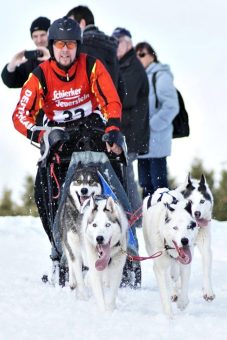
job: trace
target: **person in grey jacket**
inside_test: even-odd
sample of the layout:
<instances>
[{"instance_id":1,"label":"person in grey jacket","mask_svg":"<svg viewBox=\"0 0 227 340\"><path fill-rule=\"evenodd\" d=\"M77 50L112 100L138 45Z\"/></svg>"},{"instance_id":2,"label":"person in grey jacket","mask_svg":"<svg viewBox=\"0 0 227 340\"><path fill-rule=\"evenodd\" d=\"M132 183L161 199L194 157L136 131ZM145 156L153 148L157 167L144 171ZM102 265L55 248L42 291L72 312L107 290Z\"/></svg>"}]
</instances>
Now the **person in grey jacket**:
<instances>
[{"instance_id":1,"label":"person in grey jacket","mask_svg":"<svg viewBox=\"0 0 227 340\"><path fill-rule=\"evenodd\" d=\"M171 153L171 147L173 127L172 122L179 111L179 104L176 90L173 83L173 76L168 65L163 64L159 62L155 50L146 42L141 42L136 45L135 49L138 57L145 69L148 77L149 85L149 118L150 132L149 149L148 153L139 156L138 165L138 169L139 183L143 190L143 196L152 195L157 188L164 187L168 187L167 170L167 158ZM158 100L158 105L156 105L156 98L152 81L154 73L156 73L156 93Z\"/></svg>"}]
</instances>

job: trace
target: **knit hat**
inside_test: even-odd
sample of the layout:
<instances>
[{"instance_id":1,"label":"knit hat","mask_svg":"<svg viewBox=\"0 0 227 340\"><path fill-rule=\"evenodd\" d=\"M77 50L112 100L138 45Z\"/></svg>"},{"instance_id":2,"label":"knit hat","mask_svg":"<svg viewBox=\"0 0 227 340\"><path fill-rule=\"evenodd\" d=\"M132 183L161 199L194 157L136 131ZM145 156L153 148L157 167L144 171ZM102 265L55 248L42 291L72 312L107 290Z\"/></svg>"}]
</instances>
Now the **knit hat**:
<instances>
[{"instance_id":1,"label":"knit hat","mask_svg":"<svg viewBox=\"0 0 227 340\"><path fill-rule=\"evenodd\" d=\"M112 34L112 36L113 36L118 39L119 38L125 36L130 37L128 38L132 38L130 31L126 29L121 27L116 27Z\"/></svg>"},{"instance_id":2,"label":"knit hat","mask_svg":"<svg viewBox=\"0 0 227 340\"><path fill-rule=\"evenodd\" d=\"M50 26L50 20L48 18L44 17L39 17L33 21L31 25L30 30L31 36L32 34L32 33L39 30L48 31L48 30Z\"/></svg>"}]
</instances>

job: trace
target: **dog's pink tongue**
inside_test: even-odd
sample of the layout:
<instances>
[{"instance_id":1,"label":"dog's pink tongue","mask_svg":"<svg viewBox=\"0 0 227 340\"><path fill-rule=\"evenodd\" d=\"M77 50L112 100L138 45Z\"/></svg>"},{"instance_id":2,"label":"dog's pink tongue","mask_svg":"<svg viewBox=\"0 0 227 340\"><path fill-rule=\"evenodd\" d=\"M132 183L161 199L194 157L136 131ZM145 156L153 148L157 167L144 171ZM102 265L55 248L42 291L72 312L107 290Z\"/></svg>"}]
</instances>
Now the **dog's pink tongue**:
<instances>
[{"instance_id":1,"label":"dog's pink tongue","mask_svg":"<svg viewBox=\"0 0 227 340\"><path fill-rule=\"evenodd\" d=\"M105 269L109 263L110 259L110 245L109 243L105 245L98 245L97 247L98 253L99 251L100 258L96 261L95 266L98 271L101 271Z\"/></svg>"},{"instance_id":2,"label":"dog's pink tongue","mask_svg":"<svg viewBox=\"0 0 227 340\"><path fill-rule=\"evenodd\" d=\"M183 264L185 264L185 265L190 263L192 259L192 257L191 252L189 247L181 247L183 248L179 248L179 255L177 259Z\"/></svg>"},{"instance_id":3,"label":"dog's pink tongue","mask_svg":"<svg viewBox=\"0 0 227 340\"><path fill-rule=\"evenodd\" d=\"M200 218L202 219L197 219L197 222L200 227L206 227L208 225L209 221L209 220L204 219Z\"/></svg>"}]
</instances>

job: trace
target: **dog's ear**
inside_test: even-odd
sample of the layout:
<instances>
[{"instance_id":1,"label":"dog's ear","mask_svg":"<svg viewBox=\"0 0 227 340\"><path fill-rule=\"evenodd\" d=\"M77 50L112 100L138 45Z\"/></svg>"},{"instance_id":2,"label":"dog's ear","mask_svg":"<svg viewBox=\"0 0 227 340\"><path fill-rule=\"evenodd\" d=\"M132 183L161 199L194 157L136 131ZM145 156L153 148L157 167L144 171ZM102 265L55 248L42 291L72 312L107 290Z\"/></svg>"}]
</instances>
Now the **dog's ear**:
<instances>
[{"instance_id":1,"label":"dog's ear","mask_svg":"<svg viewBox=\"0 0 227 340\"><path fill-rule=\"evenodd\" d=\"M194 187L192 182L190 173L189 173L186 179L185 184L185 189L182 190L181 193L184 197L184 198L188 198L193 190L196 188Z\"/></svg>"},{"instance_id":2,"label":"dog's ear","mask_svg":"<svg viewBox=\"0 0 227 340\"><path fill-rule=\"evenodd\" d=\"M194 188L194 186L193 186L190 173L189 172L188 176L186 188L187 190L191 190L191 192Z\"/></svg>"},{"instance_id":3,"label":"dog's ear","mask_svg":"<svg viewBox=\"0 0 227 340\"><path fill-rule=\"evenodd\" d=\"M103 209L109 211L112 213L115 211L115 203L112 197L110 195L107 199L105 208Z\"/></svg>"},{"instance_id":4,"label":"dog's ear","mask_svg":"<svg viewBox=\"0 0 227 340\"><path fill-rule=\"evenodd\" d=\"M191 216L192 214L192 203L189 199L185 207L185 209Z\"/></svg>"},{"instance_id":5,"label":"dog's ear","mask_svg":"<svg viewBox=\"0 0 227 340\"><path fill-rule=\"evenodd\" d=\"M97 210L97 206L98 207L94 199L93 194L91 197L86 200L85 201L81 207L80 212L83 214L87 206L88 208L89 206L90 211L94 211Z\"/></svg>"},{"instance_id":6,"label":"dog's ear","mask_svg":"<svg viewBox=\"0 0 227 340\"><path fill-rule=\"evenodd\" d=\"M98 206L95 201L94 196L93 194L90 198L90 207L92 211L92 212L98 209Z\"/></svg>"},{"instance_id":7,"label":"dog's ear","mask_svg":"<svg viewBox=\"0 0 227 340\"><path fill-rule=\"evenodd\" d=\"M167 203L164 204L168 210L172 212L176 210L169 204Z\"/></svg>"},{"instance_id":8,"label":"dog's ear","mask_svg":"<svg viewBox=\"0 0 227 340\"><path fill-rule=\"evenodd\" d=\"M209 192L208 185L205 177L202 173L198 188L198 191L203 195L205 199L209 200L211 202L213 201L212 197Z\"/></svg>"},{"instance_id":9,"label":"dog's ear","mask_svg":"<svg viewBox=\"0 0 227 340\"><path fill-rule=\"evenodd\" d=\"M206 179L204 174L202 174L201 177L199 184L200 191L204 191L206 188Z\"/></svg>"}]
</instances>

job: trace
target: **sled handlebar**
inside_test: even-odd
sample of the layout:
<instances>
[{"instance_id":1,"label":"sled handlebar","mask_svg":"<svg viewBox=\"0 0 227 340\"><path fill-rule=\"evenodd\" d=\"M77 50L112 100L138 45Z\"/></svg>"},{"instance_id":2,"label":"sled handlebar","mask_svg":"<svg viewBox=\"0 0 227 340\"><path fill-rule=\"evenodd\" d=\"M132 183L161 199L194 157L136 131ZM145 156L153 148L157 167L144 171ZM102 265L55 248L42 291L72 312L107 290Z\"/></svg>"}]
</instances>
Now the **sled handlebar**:
<instances>
[{"instance_id":1,"label":"sled handlebar","mask_svg":"<svg viewBox=\"0 0 227 340\"><path fill-rule=\"evenodd\" d=\"M51 127L49 126L41 127L43 126L34 126L32 135L31 140L31 144L36 147L44 151L41 156L38 160L38 164L46 160L53 145L53 144L50 143L50 133L55 130L59 130L65 132L66 137L64 141L67 141L67 136L68 136L73 132L81 132L81 125L71 128L56 126ZM104 129L103 129L96 127L92 127L93 131L97 132L98 134L102 135L102 141L104 142L108 142L112 147L113 143L109 140L109 135L108 133L104 133ZM118 159L123 162L127 165L127 147L126 142L124 137L122 142L121 145L122 151L123 149L122 156ZM42 145L44 146L36 145L38 144L33 141L33 134L37 131L44 131L44 133L42 139ZM86 126L87 125L83 125L83 128L87 128L87 129L91 128ZM81 139L86 138L85 136L82 136Z\"/></svg>"},{"instance_id":2,"label":"sled handlebar","mask_svg":"<svg viewBox=\"0 0 227 340\"><path fill-rule=\"evenodd\" d=\"M54 130L59 129L64 131L65 129L62 127L53 127L45 126L47 127L36 126L33 130L31 140L31 144L36 147L40 149L42 148L36 144L33 140L33 136L34 132L39 131L44 131L43 138L42 136L43 140L44 148L44 152L38 160L38 164L39 163L46 159L49 153L50 148L49 137L50 133Z\"/></svg>"}]
</instances>

